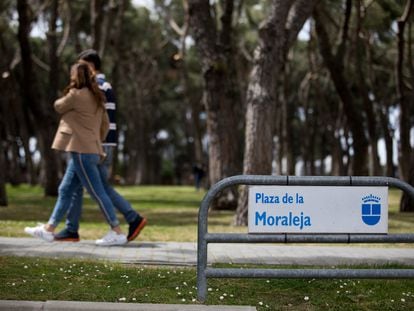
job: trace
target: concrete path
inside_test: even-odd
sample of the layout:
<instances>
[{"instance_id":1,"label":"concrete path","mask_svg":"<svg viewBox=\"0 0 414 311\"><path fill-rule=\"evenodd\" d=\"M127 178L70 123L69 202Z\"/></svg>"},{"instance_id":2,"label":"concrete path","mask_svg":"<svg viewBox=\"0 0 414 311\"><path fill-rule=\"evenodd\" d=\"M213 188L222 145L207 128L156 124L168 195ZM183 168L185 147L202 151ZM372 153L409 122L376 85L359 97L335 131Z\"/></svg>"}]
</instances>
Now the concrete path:
<instances>
[{"instance_id":1,"label":"concrete path","mask_svg":"<svg viewBox=\"0 0 414 311\"><path fill-rule=\"evenodd\" d=\"M409 265L414 265L414 248L391 247L383 248L372 245L364 246L341 245L341 246L300 245L228 244L209 244L208 263L270 264L291 265L329 265L384 264L395 263ZM17 256L50 257L100 259L125 263L164 265L184 265L195 266L197 258L197 243L185 242L135 242L122 246L103 247L94 245L94 241L85 240L77 243L69 242L56 242L50 243L32 238L12 238L0 237L0 256L10 255Z\"/></svg>"}]
</instances>

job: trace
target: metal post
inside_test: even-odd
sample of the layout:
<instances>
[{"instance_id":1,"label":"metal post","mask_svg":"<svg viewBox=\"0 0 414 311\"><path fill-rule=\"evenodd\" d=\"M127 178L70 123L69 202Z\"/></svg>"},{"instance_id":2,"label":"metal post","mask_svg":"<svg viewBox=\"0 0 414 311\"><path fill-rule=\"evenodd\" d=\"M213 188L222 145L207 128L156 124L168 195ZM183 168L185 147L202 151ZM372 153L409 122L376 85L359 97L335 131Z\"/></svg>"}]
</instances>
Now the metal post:
<instances>
[{"instance_id":1,"label":"metal post","mask_svg":"<svg viewBox=\"0 0 414 311\"><path fill-rule=\"evenodd\" d=\"M198 247L197 254L197 297L198 301L204 303L207 297L207 278L206 274L207 264L207 257L208 243L205 237L207 233L207 229L208 209L212 201L218 192L224 187L226 187L226 181L224 180L214 185L207 193L204 198L201 204L198 217Z\"/></svg>"},{"instance_id":2,"label":"metal post","mask_svg":"<svg viewBox=\"0 0 414 311\"><path fill-rule=\"evenodd\" d=\"M381 243L414 243L414 234L392 234L384 235L350 234L311 235L307 234L298 235L280 234L259 235L237 234L208 234L208 210L211 203L217 194L225 188L235 185L295 185L304 186L309 185L318 186L394 186L406 192L414 199L414 187L398 179L389 177L341 176L273 176L251 175L239 175L226 178L213 185L204 198L200 207L198 221L198 245L197 268L197 296L199 301L203 303L207 297L207 277L250 277L305 278L414 278L414 269L303 269L242 269L221 269L207 268L207 259L208 243L243 243L247 242L254 243Z\"/></svg>"},{"instance_id":3,"label":"metal post","mask_svg":"<svg viewBox=\"0 0 414 311\"><path fill-rule=\"evenodd\" d=\"M199 302L204 303L207 297L207 278L206 274L207 264L207 242L205 239L200 243L199 241L198 246L198 252L197 275L197 298Z\"/></svg>"},{"instance_id":4,"label":"metal post","mask_svg":"<svg viewBox=\"0 0 414 311\"><path fill-rule=\"evenodd\" d=\"M227 268L229 269L221 268L210 268L206 270L207 277L222 278L282 278L287 279L298 278L305 279L322 278L326 279L330 278L338 279L342 278L369 279L403 279L414 278L414 269L243 269Z\"/></svg>"}]
</instances>

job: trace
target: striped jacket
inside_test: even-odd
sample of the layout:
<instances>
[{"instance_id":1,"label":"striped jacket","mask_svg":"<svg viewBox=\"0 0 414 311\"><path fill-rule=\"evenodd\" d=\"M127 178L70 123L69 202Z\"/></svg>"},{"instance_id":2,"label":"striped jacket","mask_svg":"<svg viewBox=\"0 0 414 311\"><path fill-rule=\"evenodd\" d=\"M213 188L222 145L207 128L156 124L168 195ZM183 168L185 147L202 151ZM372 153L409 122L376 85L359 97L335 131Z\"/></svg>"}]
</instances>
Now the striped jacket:
<instances>
[{"instance_id":1,"label":"striped jacket","mask_svg":"<svg viewBox=\"0 0 414 311\"><path fill-rule=\"evenodd\" d=\"M105 104L109 119L110 122L109 127L109 131L107 136L103 143L104 146L117 146L117 136L116 113L116 106L115 95L113 91L112 87L110 83L106 81L105 75L102 73L100 73L96 76L99 87L104 93L106 100Z\"/></svg>"}]
</instances>

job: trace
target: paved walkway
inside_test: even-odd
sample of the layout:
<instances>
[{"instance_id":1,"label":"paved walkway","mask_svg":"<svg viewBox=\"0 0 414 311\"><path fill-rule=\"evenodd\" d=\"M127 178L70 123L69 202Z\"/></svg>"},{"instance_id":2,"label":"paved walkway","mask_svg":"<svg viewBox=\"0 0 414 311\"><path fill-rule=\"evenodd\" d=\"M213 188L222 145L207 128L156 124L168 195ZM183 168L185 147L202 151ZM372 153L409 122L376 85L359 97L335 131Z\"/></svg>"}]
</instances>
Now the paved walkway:
<instances>
[{"instance_id":1,"label":"paved walkway","mask_svg":"<svg viewBox=\"0 0 414 311\"><path fill-rule=\"evenodd\" d=\"M364 247L348 245L335 246L305 245L231 244L209 244L208 263L270 264L291 265L330 265L377 264L397 263L414 266L414 248L388 247L384 248L370 245ZM103 247L94 245L94 241L85 240L77 243L67 242L58 242L50 243L32 238L12 238L0 237L0 256L8 255L21 256L100 259L125 263L164 265L184 265L195 266L197 258L197 243L185 242L135 242L122 246Z\"/></svg>"}]
</instances>

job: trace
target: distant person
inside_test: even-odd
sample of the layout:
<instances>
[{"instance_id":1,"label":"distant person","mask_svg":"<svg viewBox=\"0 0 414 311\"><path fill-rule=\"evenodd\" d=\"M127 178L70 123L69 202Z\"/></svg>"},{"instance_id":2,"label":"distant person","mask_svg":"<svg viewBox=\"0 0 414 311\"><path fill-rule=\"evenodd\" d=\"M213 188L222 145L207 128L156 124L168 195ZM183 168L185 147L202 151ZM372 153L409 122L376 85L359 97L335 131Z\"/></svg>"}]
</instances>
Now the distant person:
<instances>
[{"instance_id":1,"label":"distant person","mask_svg":"<svg viewBox=\"0 0 414 311\"><path fill-rule=\"evenodd\" d=\"M59 196L52 214L47 224L34 227L26 227L24 232L50 242L54 240L54 232L57 225L66 212L72 202L73 194L82 189L79 185L83 185L98 204L111 229L104 238L96 241L97 245L121 245L127 243L127 236L122 233L119 223L115 213L115 208L105 188L98 165L105 154L101 144L109 131L109 119L105 107L105 99L103 94L100 90L94 73L89 65L85 62L79 62L71 67L70 83L64 92L64 96L54 103L55 110L61 115L61 120L52 145L53 149L70 152L71 158L62 181L59 187Z\"/></svg>"},{"instance_id":2,"label":"distant person","mask_svg":"<svg viewBox=\"0 0 414 311\"><path fill-rule=\"evenodd\" d=\"M206 173L204 167L204 165L201 165L197 163L193 167L193 173L194 177L195 187L197 191L200 189L202 181Z\"/></svg>"}]
</instances>

